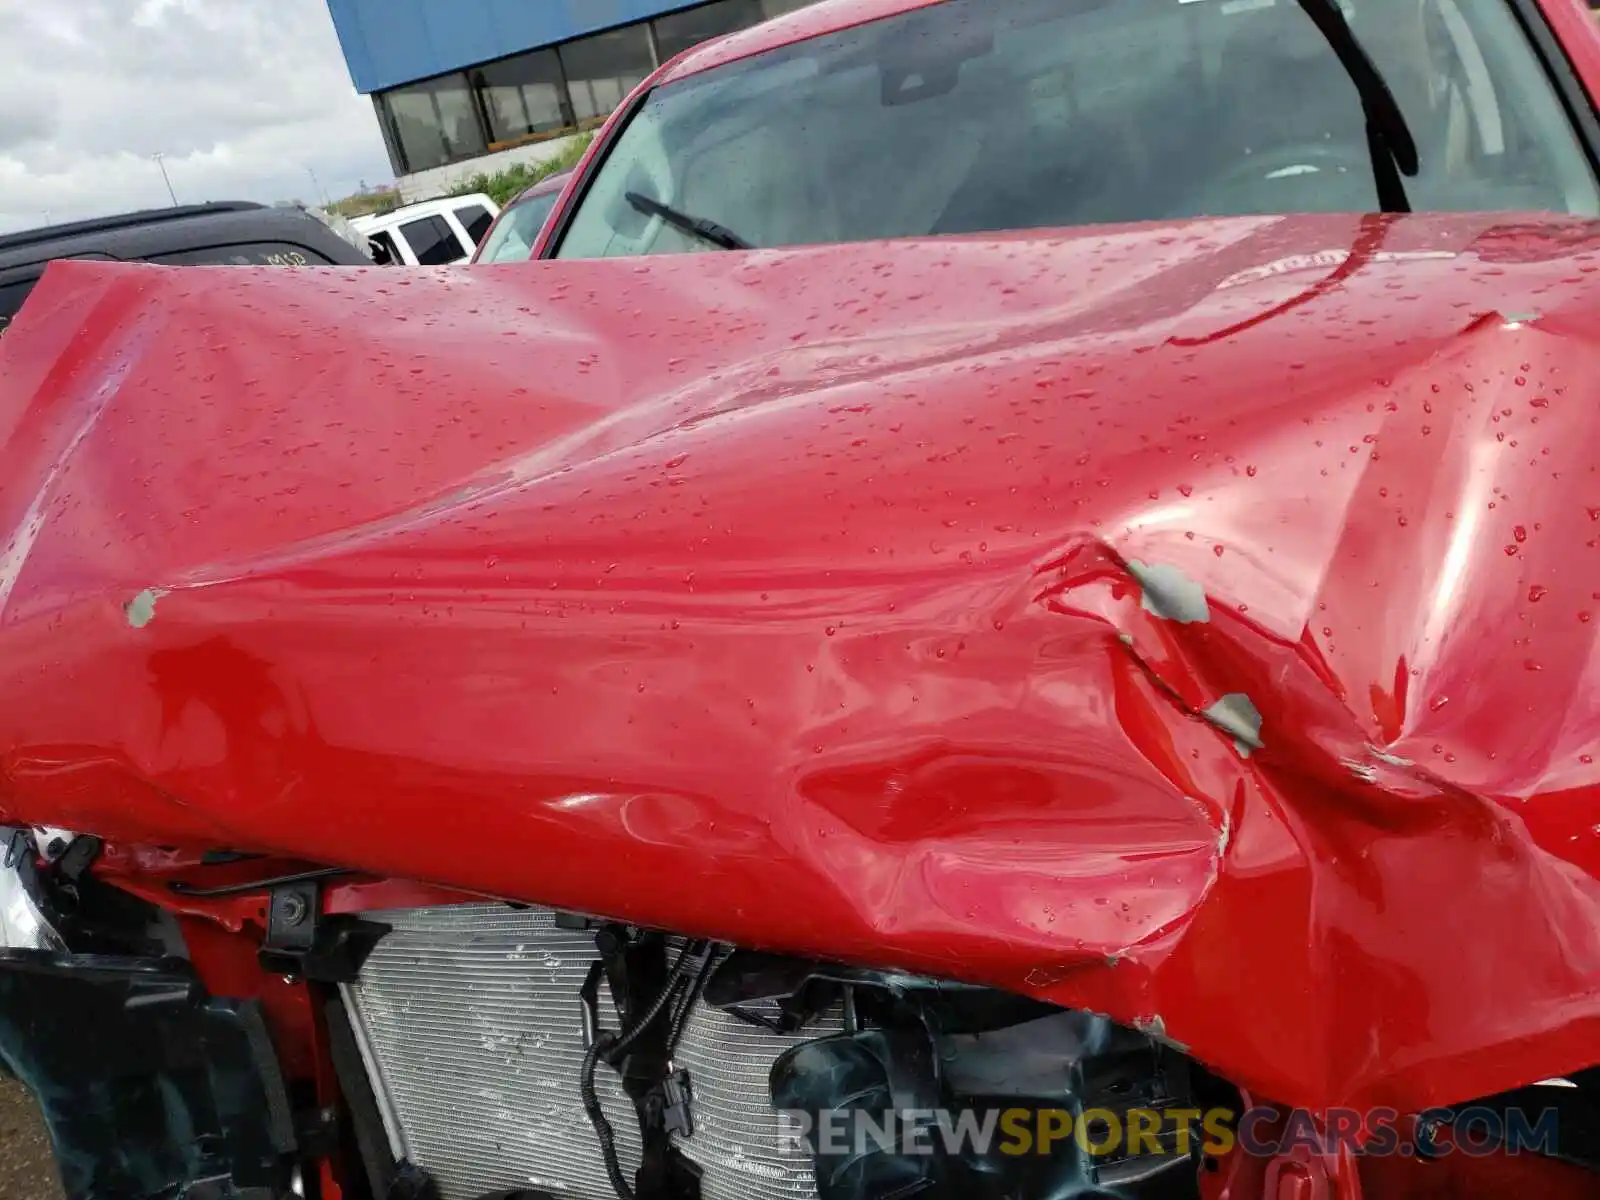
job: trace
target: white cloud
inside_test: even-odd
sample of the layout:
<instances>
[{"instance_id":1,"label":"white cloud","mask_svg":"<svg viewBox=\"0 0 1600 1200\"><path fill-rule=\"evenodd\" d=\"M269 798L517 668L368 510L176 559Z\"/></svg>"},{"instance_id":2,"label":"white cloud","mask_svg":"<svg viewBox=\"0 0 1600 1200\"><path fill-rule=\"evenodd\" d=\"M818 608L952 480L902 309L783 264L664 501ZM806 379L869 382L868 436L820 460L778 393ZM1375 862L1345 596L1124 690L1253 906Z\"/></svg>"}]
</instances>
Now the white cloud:
<instances>
[{"instance_id":1,"label":"white cloud","mask_svg":"<svg viewBox=\"0 0 1600 1200\"><path fill-rule=\"evenodd\" d=\"M180 203L228 199L316 201L349 193L361 182L384 183L392 177L370 99L354 93L324 0L0 0L0 231L170 203L154 154L161 153Z\"/></svg>"}]
</instances>

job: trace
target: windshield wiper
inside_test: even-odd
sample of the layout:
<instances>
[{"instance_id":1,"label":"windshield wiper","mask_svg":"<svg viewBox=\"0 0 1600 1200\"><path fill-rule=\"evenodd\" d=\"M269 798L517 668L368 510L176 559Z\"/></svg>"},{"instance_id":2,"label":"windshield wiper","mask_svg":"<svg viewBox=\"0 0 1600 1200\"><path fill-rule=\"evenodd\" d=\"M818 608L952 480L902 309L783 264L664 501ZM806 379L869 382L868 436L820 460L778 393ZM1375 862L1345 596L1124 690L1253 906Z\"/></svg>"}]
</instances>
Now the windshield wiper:
<instances>
[{"instance_id":1,"label":"windshield wiper","mask_svg":"<svg viewBox=\"0 0 1600 1200\"><path fill-rule=\"evenodd\" d=\"M629 190L623 197L633 208L643 214L658 217L681 232L726 250L748 250L757 248L726 227L713 221L682 212L651 197Z\"/></svg>"},{"instance_id":2,"label":"windshield wiper","mask_svg":"<svg viewBox=\"0 0 1600 1200\"><path fill-rule=\"evenodd\" d=\"M1401 176L1416 176L1421 166L1415 140L1399 105L1382 74L1350 28L1338 0L1299 0L1300 6L1322 34L1348 74L1361 99L1380 208L1385 213L1404 213L1412 211Z\"/></svg>"}]
</instances>

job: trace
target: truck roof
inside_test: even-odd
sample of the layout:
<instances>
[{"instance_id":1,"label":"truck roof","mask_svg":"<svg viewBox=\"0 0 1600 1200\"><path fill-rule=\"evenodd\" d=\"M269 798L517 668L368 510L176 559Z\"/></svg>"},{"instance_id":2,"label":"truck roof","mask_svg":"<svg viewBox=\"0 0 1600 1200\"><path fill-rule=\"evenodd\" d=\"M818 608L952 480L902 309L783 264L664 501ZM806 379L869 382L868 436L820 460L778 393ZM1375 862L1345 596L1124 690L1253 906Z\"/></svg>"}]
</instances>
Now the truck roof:
<instances>
[{"instance_id":1,"label":"truck roof","mask_svg":"<svg viewBox=\"0 0 1600 1200\"><path fill-rule=\"evenodd\" d=\"M73 258L187 264L332 265L371 266L373 261L313 214L299 207L268 206L246 201L228 201L133 212L0 235L0 334L23 303L51 260Z\"/></svg>"},{"instance_id":2,"label":"truck roof","mask_svg":"<svg viewBox=\"0 0 1600 1200\"><path fill-rule=\"evenodd\" d=\"M364 216L353 219L350 223L357 231L367 235L431 215L438 215L467 205L476 204L482 205L493 215L498 215L499 207L486 193L478 193L447 196L408 204L384 213Z\"/></svg>"}]
</instances>

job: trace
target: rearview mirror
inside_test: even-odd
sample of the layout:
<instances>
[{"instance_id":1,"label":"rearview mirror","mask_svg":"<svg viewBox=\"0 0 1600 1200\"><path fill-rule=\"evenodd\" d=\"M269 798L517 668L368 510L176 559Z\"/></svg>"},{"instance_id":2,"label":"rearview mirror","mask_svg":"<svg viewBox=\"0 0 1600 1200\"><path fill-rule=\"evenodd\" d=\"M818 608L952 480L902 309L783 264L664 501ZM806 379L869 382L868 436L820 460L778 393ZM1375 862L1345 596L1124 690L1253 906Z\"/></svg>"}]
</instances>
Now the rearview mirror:
<instances>
[{"instance_id":1,"label":"rearview mirror","mask_svg":"<svg viewBox=\"0 0 1600 1200\"><path fill-rule=\"evenodd\" d=\"M962 66L969 61L992 54L994 47L993 33L988 23L964 22L953 28L918 30L914 28L883 48L879 56L880 90L881 103L886 107L908 104L950 93L957 86Z\"/></svg>"}]
</instances>

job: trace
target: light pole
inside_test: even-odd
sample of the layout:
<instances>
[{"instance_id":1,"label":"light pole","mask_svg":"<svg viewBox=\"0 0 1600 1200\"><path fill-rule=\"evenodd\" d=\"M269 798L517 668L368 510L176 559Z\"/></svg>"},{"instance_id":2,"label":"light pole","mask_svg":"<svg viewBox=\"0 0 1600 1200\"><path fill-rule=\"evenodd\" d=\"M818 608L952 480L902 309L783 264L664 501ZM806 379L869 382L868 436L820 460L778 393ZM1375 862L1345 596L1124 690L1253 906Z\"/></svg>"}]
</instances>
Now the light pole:
<instances>
[{"instance_id":1,"label":"light pole","mask_svg":"<svg viewBox=\"0 0 1600 1200\"><path fill-rule=\"evenodd\" d=\"M168 191L172 206L178 206L178 202L163 161L164 157L163 153L156 153L152 155L160 170Z\"/></svg>"},{"instance_id":2,"label":"light pole","mask_svg":"<svg viewBox=\"0 0 1600 1200\"><path fill-rule=\"evenodd\" d=\"M316 190L316 194L320 196L324 210L331 205L326 191L323 189L313 168L308 164L306 170L311 179Z\"/></svg>"}]
</instances>

